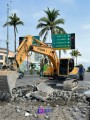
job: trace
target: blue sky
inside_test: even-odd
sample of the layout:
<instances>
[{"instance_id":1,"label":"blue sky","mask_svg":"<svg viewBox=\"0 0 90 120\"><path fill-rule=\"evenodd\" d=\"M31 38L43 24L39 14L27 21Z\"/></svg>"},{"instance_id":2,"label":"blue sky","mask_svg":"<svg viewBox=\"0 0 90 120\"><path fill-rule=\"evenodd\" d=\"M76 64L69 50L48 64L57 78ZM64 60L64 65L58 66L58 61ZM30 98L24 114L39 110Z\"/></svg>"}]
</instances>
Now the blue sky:
<instances>
[{"instance_id":1,"label":"blue sky","mask_svg":"<svg viewBox=\"0 0 90 120\"><path fill-rule=\"evenodd\" d=\"M89 65L90 63L90 25L90 10L89 12L90 6L90 1L88 0L87 1L83 0L12 0L12 2L11 2L8 0L1 0L0 3L0 47L6 47L5 41L6 39L6 28L4 28L2 27L5 22L6 22L7 16L7 3L11 4L10 5L10 14L16 12L17 14L21 19L24 23L24 26L18 26L17 43L17 48L18 46L18 40L19 36L32 35L38 35L38 34L40 30L38 29L37 31L36 27L38 23L39 18L45 16L43 10L47 10L47 6L48 7L51 9L61 10L60 11L60 18L66 19L65 20L65 24L60 26L63 27L67 33L75 33L76 35L76 49L77 49L81 52L82 56L78 58L78 63L82 63L86 66L85 67ZM13 32L13 28L11 27L9 27L9 46L10 50L14 50L13 47L14 47L13 43L14 37ZM70 49L65 56L62 52L62 57L69 57Z\"/></svg>"}]
</instances>

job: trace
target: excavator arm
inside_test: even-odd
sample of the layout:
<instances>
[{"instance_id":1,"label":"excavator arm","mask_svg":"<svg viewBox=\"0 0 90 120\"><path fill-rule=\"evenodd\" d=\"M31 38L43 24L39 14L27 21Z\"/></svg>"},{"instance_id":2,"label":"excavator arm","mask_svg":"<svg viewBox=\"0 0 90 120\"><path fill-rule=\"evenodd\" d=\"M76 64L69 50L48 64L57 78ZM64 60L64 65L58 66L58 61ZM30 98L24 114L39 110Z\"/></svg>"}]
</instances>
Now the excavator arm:
<instances>
[{"instance_id":1,"label":"excavator arm","mask_svg":"<svg viewBox=\"0 0 90 120\"><path fill-rule=\"evenodd\" d=\"M55 72L56 71L58 70L58 59L56 53L54 49L50 47L39 46L35 46L31 45L30 47L30 51L36 52L42 54L47 55L45 56L49 56L48 57L51 61Z\"/></svg>"},{"instance_id":2,"label":"excavator arm","mask_svg":"<svg viewBox=\"0 0 90 120\"><path fill-rule=\"evenodd\" d=\"M31 51L35 52L48 56L48 57L50 60L53 66L54 70L54 72L57 72L58 70L58 65L59 63L57 55L54 49L46 44L36 39L32 36L26 36L23 41L20 45L17 50L16 59L16 64L13 64L14 68L16 68L15 65L20 66L27 56L28 52ZM33 41L34 41L38 44L37 45L33 45Z\"/></svg>"}]
</instances>

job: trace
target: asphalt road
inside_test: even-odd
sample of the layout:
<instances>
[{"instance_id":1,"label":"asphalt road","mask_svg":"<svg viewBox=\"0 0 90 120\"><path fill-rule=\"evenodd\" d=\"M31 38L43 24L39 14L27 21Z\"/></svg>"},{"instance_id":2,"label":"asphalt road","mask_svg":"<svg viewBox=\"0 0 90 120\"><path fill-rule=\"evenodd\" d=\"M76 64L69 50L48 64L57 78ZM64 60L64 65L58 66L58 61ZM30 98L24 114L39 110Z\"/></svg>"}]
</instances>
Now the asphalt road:
<instances>
[{"instance_id":1,"label":"asphalt road","mask_svg":"<svg viewBox=\"0 0 90 120\"><path fill-rule=\"evenodd\" d=\"M21 79L17 79L16 83L16 87L27 85L34 85L38 83L39 83L45 79L41 79L38 75L32 75L34 76L30 75L31 76L27 75L29 76L25 76Z\"/></svg>"},{"instance_id":2,"label":"asphalt road","mask_svg":"<svg viewBox=\"0 0 90 120\"><path fill-rule=\"evenodd\" d=\"M41 78L37 75L32 75L34 76L25 76L21 79L17 79L16 83L16 87L20 86L29 85L30 84L31 85L35 85L36 83L40 83L42 81L47 80L45 78ZM80 87L81 86L90 86L90 73L87 73L86 71L85 75L85 79L82 81L83 80L80 81L79 79L79 83L78 81Z\"/></svg>"},{"instance_id":3,"label":"asphalt road","mask_svg":"<svg viewBox=\"0 0 90 120\"><path fill-rule=\"evenodd\" d=\"M85 81L90 81L90 72L86 72L85 75Z\"/></svg>"},{"instance_id":4,"label":"asphalt road","mask_svg":"<svg viewBox=\"0 0 90 120\"><path fill-rule=\"evenodd\" d=\"M79 85L82 86L90 86L90 73L88 72L86 72L85 75L85 77L83 81L81 81L83 80L79 81Z\"/></svg>"}]
</instances>

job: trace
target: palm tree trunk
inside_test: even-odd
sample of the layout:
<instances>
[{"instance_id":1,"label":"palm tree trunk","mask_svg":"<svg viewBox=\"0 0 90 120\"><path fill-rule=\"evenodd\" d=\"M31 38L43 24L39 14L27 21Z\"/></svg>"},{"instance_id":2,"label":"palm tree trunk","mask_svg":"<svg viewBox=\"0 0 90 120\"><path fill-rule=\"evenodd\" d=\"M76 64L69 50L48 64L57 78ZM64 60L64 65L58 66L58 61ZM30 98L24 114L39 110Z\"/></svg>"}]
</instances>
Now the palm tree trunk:
<instances>
[{"instance_id":1,"label":"palm tree trunk","mask_svg":"<svg viewBox=\"0 0 90 120\"><path fill-rule=\"evenodd\" d=\"M14 50L16 54L16 33L15 26L14 27L14 37L15 35L14 42L14 48L15 50Z\"/></svg>"}]
</instances>

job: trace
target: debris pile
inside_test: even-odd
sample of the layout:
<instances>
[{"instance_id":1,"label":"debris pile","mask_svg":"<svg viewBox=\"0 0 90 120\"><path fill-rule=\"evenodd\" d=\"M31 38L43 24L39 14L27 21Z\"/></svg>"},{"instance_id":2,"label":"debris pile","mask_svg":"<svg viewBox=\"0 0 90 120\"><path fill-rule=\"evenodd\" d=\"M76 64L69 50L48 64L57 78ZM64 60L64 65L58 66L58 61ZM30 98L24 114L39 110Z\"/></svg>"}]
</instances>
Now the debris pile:
<instances>
[{"instance_id":1,"label":"debris pile","mask_svg":"<svg viewBox=\"0 0 90 120\"><path fill-rule=\"evenodd\" d=\"M45 84L45 82L41 82L40 84L36 85L28 85L17 87L12 90L13 95L13 99L8 103L2 104L4 103L0 103L0 119L3 120L29 120L27 119L36 120L57 120L55 119L62 120L88 120L89 110L88 106L88 102L86 101L86 97L84 93L86 91L90 89L90 87L83 87L85 86L80 87L77 89L72 91L68 91L61 89L55 89ZM1 114L4 113L6 114Z\"/></svg>"},{"instance_id":2,"label":"debris pile","mask_svg":"<svg viewBox=\"0 0 90 120\"><path fill-rule=\"evenodd\" d=\"M19 120L29 120L27 119L36 120L57 120L55 119L62 120L89 120L87 119L88 117L88 109L86 104L84 103L79 102L78 104L68 106L68 105L61 106L57 104L57 105L53 107L52 108L51 103L45 103L47 104L41 103L41 105L35 105L33 101L33 103L29 101L24 101L20 103L20 102L16 104L16 101L15 101L11 103L10 103L0 106L0 119L3 120L13 120L11 119L16 120L16 119ZM51 107L51 111L48 111L44 112L40 113L40 110L38 113L39 107L43 108L43 109L47 108L47 111L49 107L50 109ZM1 114L4 112L6 114Z\"/></svg>"}]
</instances>

